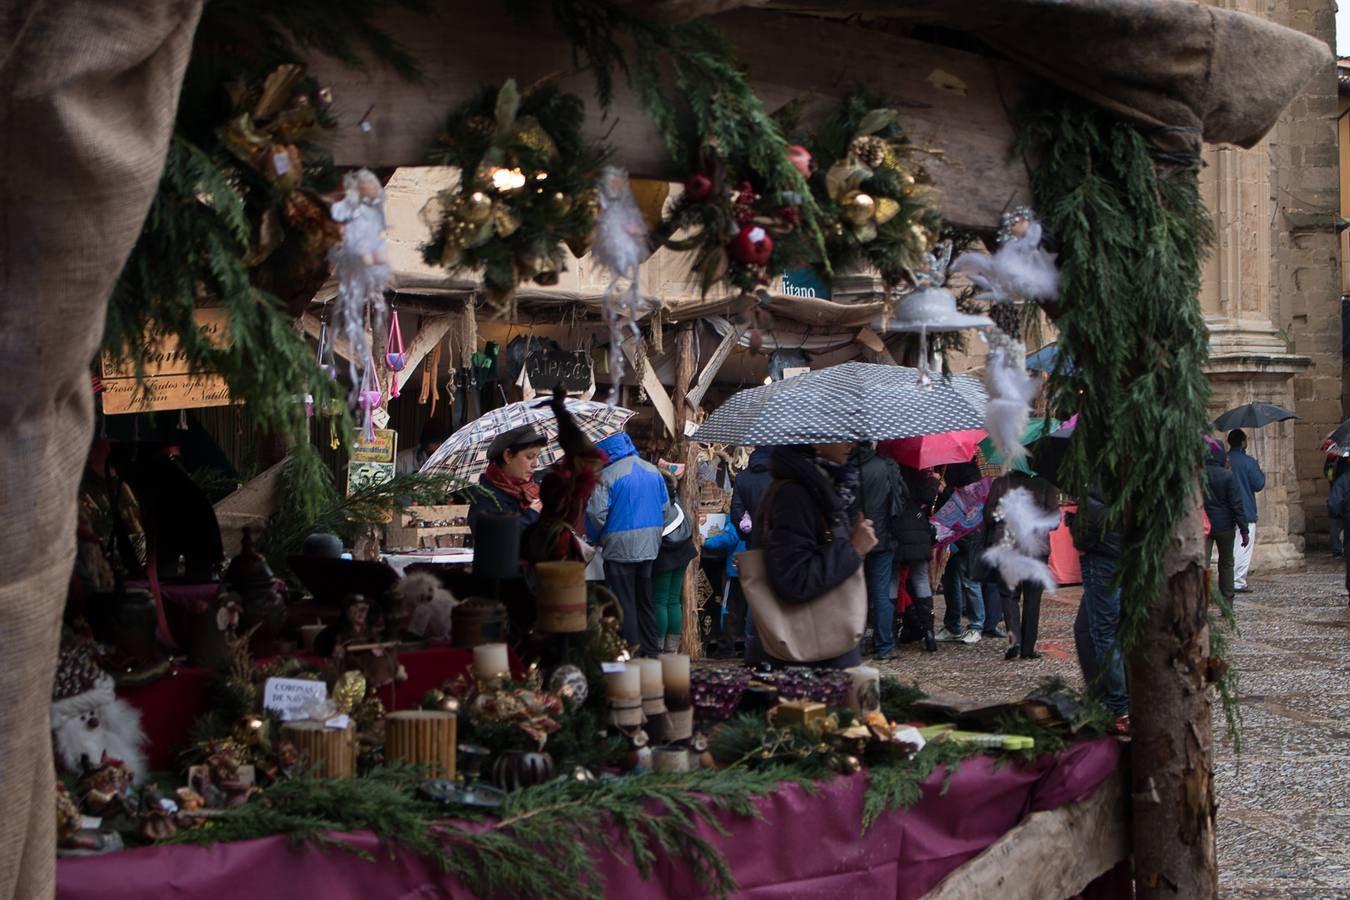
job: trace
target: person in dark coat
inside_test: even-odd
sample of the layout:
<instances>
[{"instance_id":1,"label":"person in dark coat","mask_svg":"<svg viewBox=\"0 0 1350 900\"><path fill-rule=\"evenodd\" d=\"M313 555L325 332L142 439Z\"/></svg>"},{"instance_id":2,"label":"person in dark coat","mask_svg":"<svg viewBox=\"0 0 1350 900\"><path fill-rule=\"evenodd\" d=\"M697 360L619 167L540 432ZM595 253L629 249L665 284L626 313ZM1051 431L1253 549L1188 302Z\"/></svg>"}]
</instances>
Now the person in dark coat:
<instances>
[{"instance_id":1,"label":"person in dark coat","mask_svg":"<svg viewBox=\"0 0 1350 900\"><path fill-rule=\"evenodd\" d=\"M1079 553L1083 592L1074 625L1075 648L1089 694L1099 698L1123 724L1128 721L1129 705L1123 658L1118 639L1121 605L1121 589L1112 583L1121 554L1122 544L1120 531L1106 526L1107 503L1100 485L1094 485L1080 502L1069 523L1075 546Z\"/></svg>"},{"instance_id":2,"label":"person in dark coat","mask_svg":"<svg viewBox=\"0 0 1350 900\"><path fill-rule=\"evenodd\" d=\"M777 484L773 495L755 518L751 546L764 551L770 584L779 599L788 604L806 603L841 585L861 568L864 558L878 543L871 523L864 518L852 519L849 511L857 504L857 471L847 464L852 443L778 447L771 458L770 471ZM837 657L811 663L815 667L846 668L861 663L860 647L855 647ZM769 657L759 645L752 619L750 661L785 662Z\"/></svg>"},{"instance_id":3,"label":"person in dark coat","mask_svg":"<svg viewBox=\"0 0 1350 900\"><path fill-rule=\"evenodd\" d=\"M676 477L667 470L663 470L669 501L663 528L661 548L652 564L652 596L657 618L657 631L661 641L661 651L667 653L678 653L683 625L683 589L688 563L699 555L694 543L692 521L680 501Z\"/></svg>"},{"instance_id":4,"label":"person in dark coat","mask_svg":"<svg viewBox=\"0 0 1350 900\"><path fill-rule=\"evenodd\" d=\"M1010 588L1001 579L998 583L1009 644L1005 656L1006 660L1040 658L1043 654L1035 648L1038 637L1040 610L1043 588L1039 583L1025 580ZM982 547L994 547L1003 540L1005 526L993 516L1005 494L1017 488L1024 488L1030 491L1036 503L1043 510L1049 512L1058 510L1058 491L1052 484L1041 478L1014 471L995 478L986 499ZM1048 541L1041 560L1049 560Z\"/></svg>"},{"instance_id":5,"label":"person in dark coat","mask_svg":"<svg viewBox=\"0 0 1350 900\"><path fill-rule=\"evenodd\" d=\"M934 502L938 494L938 480L931 470L921 470L900 464L903 493L901 510L896 529L896 545L894 553L894 567L908 569L906 585L913 603L904 611L898 642L903 643L922 641L927 652L936 652L936 641L933 629L933 595L928 564L932 556L935 531L930 522Z\"/></svg>"},{"instance_id":6,"label":"person in dark coat","mask_svg":"<svg viewBox=\"0 0 1350 900\"><path fill-rule=\"evenodd\" d=\"M904 486L898 464L888 457L880 455L873 444L861 444L852 455L852 462L858 468L860 483L859 503L862 515L873 523L878 545L864 558L864 570L869 599L869 607L876 658L884 661L894 658L895 628L895 598L892 592L892 573L904 501Z\"/></svg>"},{"instance_id":7,"label":"person in dark coat","mask_svg":"<svg viewBox=\"0 0 1350 900\"><path fill-rule=\"evenodd\" d=\"M1350 451L1342 451L1342 454L1335 464L1334 479L1327 503L1328 511L1333 520L1350 518ZM1346 589L1350 593L1350 554L1346 554Z\"/></svg>"},{"instance_id":8,"label":"person in dark coat","mask_svg":"<svg viewBox=\"0 0 1350 900\"><path fill-rule=\"evenodd\" d=\"M547 442L546 437L531 426L525 425L500 434L488 448L489 465L480 478L478 489L471 492L468 525L476 531L478 517L484 513L499 514L516 512L520 514L522 531L538 519L542 506L539 486L533 481L539 458Z\"/></svg>"},{"instance_id":9,"label":"person in dark coat","mask_svg":"<svg viewBox=\"0 0 1350 900\"><path fill-rule=\"evenodd\" d=\"M935 635L938 642L976 643L981 639L985 618L985 607L981 580L982 569L979 560L984 549L983 532L978 528L963 536L953 544L942 577L945 605L942 629ZM940 509L957 489L978 482L982 476L977 463L971 462L946 466L946 486L937 501L936 508ZM969 626L962 625L963 610L969 619Z\"/></svg>"},{"instance_id":10,"label":"person in dark coat","mask_svg":"<svg viewBox=\"0 0 1350 900\"><path fill-rule=\"evenodd\" d=\"M770 473L770 463L773 447L757 447L749 457L747 468L736 477L733 489L730 511L730 522L737 530L743 540L750 540L750 529L742 529L741 524L745 515L749 514L752 524L755 515L773 479Z\"/></svg>"},{"instance_id":11,"label":"person in dark coat","mask_svg":"<svg viewBox=\"0 0 1350 900\"><path fill-rule=\"evenodd\" d=\"M1206 543L1207 566L1213 555L1213 549L1217 544L1219 589L1222 595L1231 602L1235 595L1234 572L1235 550L1235 531L1239 534L1243 547L1249 543L1249 531L1237 482L1227 463L1227 455L1221 447L1212 447L1205 468L1204 508L1210 522L1211 531Z\"/></svg>"}]
</instances>

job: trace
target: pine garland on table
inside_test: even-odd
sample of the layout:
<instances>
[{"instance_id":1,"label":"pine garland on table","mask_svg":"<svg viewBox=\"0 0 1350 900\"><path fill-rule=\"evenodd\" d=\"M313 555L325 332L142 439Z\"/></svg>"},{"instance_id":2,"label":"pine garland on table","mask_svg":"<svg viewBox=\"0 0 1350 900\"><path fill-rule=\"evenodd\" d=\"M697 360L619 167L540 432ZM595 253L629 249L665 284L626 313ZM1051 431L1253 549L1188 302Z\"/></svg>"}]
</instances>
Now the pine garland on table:
<instances>
[{"instance_id":1,"label":"pine garland on table","mask_svg":"<svg viewBox=\"0 0 1350 900\"><path fill-rule=\"evenodd\" d=\"M1055 407L1079 413L1062 472L1061 488L1082 497L1094 479L1112 487L1108 522L1123 535L1123 552L1117 575L1123 592L1120 640L1127 649L1137 640L1163 580L1163 562L1175 528L1193 495L1202 464L1208 383L1205 373L1208 336L1198 301L1201 266L1213 237L1213 225L1198 192L1198 164L1186 167L1156 162L1145 137L1135 128L1081 102L1060 98L1045 99L1022 114L1020 145L1035 152L1034 189L1046 229L1060 244L1061 298L1055 313L1061 362L1050 383ZM1067 372L1068 359L1080 369L1075 375Z\"/></svg>"}]
</instances>

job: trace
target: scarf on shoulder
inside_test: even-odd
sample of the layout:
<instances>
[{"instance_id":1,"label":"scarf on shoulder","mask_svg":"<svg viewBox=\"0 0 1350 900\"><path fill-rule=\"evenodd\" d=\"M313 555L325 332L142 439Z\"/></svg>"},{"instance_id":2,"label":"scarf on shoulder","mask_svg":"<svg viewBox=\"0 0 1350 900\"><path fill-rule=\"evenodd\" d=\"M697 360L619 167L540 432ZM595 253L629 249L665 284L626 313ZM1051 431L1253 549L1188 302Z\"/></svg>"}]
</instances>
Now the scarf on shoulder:
<instances>
[{"instance_id":1,"label":"scarf on shoulder","mask_svg":"<svg viewBox=\"0 0 1350 900\"><path fill-rule=\"evenodd\" d=\"M833 485L843 504L844 510L852 510L857 502L860 486L860 476L858 468L851 464L839 464L817 457L816 462L817 466Z\"/></svg>"},{"instance_id":2,"label":"scarf on shoulder","mask_svg":"<svg viewBox=\"0 0 1350 900\"><path fill-rule=\"evenodd\" d=\"M533 501L540 497L540 487L531 479L517 480L507 475L503 469L494 462L490 462L483 476L484 482L496 488L511 497L516 499L522 511L528 508Z\"/></svg>"}]
</instances>

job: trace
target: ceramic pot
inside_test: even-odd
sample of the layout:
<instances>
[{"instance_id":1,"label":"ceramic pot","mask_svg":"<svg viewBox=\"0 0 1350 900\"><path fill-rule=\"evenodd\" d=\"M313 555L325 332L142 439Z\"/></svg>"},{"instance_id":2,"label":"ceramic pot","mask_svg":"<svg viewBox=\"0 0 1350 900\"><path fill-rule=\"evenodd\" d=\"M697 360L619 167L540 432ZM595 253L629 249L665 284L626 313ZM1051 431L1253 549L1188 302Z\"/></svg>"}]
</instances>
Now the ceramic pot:
<instances>
[{"instance_id":1,"label":"ceramic pot","mask_svg":"<svg viewBox=\"0 0 1350 900\"><path fill-rule=\"evenodd\" d=\"M545 782L554 777L554 760L548 752L520 751L503 751L495 760L492 770L492 784L503 790L510 791Z\"/></svg>"}]
</instances>

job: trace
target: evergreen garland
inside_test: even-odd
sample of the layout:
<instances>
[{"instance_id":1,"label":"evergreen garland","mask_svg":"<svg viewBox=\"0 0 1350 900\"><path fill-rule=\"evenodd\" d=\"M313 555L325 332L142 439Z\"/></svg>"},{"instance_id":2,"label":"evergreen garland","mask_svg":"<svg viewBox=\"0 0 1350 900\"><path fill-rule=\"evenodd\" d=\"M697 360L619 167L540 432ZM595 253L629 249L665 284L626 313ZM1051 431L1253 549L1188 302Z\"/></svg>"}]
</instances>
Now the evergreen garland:
<instances>
[{"instance_id":1,"label":"evergreen garland","mask_svg":"<svg viewBox=\"0 0 1350 900\"><path fill-rule=\"evenodd\" d=\"M1184 168L1155 162L1146 139L1136 128L1082 102L1055 96L1028 108L1022 118L1021 145L1039 161L1032 180L1043 222L1060 247L1061 291L1055 318L1059 332L1060 366L1051 379L1052 402L1058 410L1079 413L1079 425L1070 442L1061 486L1074 496L1084 496L1090 483L1100 480L1112 493L1108 519L1123 535L1123 553L1116 575L1123 592L1120 638L1127 649L1137 640L1163 582L1163 563L1173 534L1196 489L1203 458L1201 435L1207 424L1207 333L1198 301L1201 265L1212 238L1212 224L1198 192L1197 165ZM1068 359L1080 368L1079 375L1066 372Z\"/></svg>"}]
</instances>

